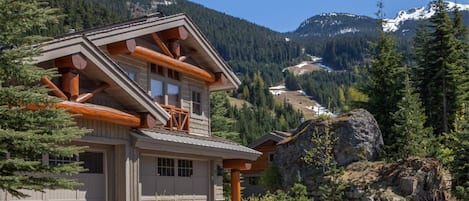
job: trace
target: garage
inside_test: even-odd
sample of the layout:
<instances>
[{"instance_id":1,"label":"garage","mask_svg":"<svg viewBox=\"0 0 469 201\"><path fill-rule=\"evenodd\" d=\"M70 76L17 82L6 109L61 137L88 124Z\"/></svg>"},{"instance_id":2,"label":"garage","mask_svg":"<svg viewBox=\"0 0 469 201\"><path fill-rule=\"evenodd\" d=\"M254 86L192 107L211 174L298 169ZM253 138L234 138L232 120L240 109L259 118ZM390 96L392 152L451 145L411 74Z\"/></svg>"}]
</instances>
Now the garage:
<instances>
[{"instance_id":1,"label":"garage","mask_svg":"<svg viewBox=\"0 0 469 201\"><path fill-rule=\"evenodd\" d=\"M140 180L142 188L142 198L145 200L155 200L155 196L162 198L176 200L184 200L188 199L193 200L208 200L209 188L209 179L208 172L209 170L208 161L202 160L179 158L164 156L154 156L142 155L140 163Z\"/></svg>"},{"instance_id":2,"label":"garage","mask_svg":"<svg viewBox=\"0 0 469 201\"><path fill-rule=\"evenodd\" d=\"M47 194L48 200L60 201L65 200L90 201L107 201L106 195L107 189L106 183L105 158L105 152L100 152L87 151L80 154L78 158L74 158L60 157L62 158L50 157L49 160L49 164L53 165L57 165L65 163L69 163L74 161L78 161L82 162L82 166L88 171L86 171L74 176L79 182L84 184L75 190L67 190L63 189L53 190L49 190Z\"/></svg>"}]
</instances>

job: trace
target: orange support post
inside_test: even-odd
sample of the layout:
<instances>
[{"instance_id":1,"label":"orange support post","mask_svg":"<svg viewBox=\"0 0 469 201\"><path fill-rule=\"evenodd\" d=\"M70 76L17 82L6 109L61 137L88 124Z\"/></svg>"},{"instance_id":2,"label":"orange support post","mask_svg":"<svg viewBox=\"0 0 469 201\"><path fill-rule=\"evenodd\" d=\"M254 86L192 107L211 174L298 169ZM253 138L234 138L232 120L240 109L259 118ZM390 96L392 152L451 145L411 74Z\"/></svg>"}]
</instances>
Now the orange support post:
<instances>
[{"instance_id":1,"label":"orange support post","mask_svg":"<svg viewBox=\"0 0 469 201\"><path fill-rule=\"evenodd\" d=\"M241 201L241 197L240 176L240 170L238 169L231 169L231 201Z\"/></svg>"}]
</instances>

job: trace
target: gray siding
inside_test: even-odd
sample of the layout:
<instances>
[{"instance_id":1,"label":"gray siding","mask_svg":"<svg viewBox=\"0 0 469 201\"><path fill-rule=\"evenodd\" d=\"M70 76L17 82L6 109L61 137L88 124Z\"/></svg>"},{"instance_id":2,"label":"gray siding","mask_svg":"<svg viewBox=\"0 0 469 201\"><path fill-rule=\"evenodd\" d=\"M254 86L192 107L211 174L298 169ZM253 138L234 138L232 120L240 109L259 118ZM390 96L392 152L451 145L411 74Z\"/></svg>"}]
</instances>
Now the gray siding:
<instances>
[{"instance_id":1,"label":"gray siding","mask_svg":"<svg viewBox=\"0 0 469 201\"><path fill-rule=\"evenodd\" d=\"M190 124L190 133L200 135L210 135L209 106L209 94L208 85L203 81L180 73L180 81L157 75L150 75L148 68L149 64L147 62L143 62L124 55L112 56L110 57L115 60L122 67L124 71L135 73L135 82L144 90L148 92L150 89L149 85L151 77L154 77L166 83L176 84L179 85L180 89L181 107L190 111L191 115ZM202 115L192 114L192 91L194 90L201 93L201 103Z\"/></svg>"}]
</instances>

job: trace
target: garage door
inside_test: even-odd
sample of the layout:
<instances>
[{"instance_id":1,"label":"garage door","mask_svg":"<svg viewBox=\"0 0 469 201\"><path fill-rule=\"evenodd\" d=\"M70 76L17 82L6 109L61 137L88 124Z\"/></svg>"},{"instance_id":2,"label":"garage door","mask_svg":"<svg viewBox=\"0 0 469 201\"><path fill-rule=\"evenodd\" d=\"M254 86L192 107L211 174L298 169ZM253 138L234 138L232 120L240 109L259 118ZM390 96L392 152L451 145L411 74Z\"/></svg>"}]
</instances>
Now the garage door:
<instances>
[{"instance_id":1,"label":"garage door","mask_svg":"<svg viewBox=\"0 0 469 201\"><path fill-rule=\"evenodd\" d=\"M84 168L88 169L88 170L73 177L84 185L78 187L77 190L50 190L47 194L48 200L60 201L64 200L71 201L69 200L88 201L106 201L106 180L104 166L104 152L85 152L80 154L78 158L83 164ZM60 159L53 159L50 161L54 161L60 163Z\"/></svg>"},{"instance_id":2,"label":"garage door","mask_svg":"<svg viewBox=\"0 0 469 201\"><path fill-rule=\"evenodd\" d=\"M166 197L177 200L179 199L207 200L209 192L208 171L209 166L207 161L194 160L160 157L142 156L140 166L141 172L142 194L144 197L153 198L154 201L155 196Z\"/></svg>"}]
</instances>

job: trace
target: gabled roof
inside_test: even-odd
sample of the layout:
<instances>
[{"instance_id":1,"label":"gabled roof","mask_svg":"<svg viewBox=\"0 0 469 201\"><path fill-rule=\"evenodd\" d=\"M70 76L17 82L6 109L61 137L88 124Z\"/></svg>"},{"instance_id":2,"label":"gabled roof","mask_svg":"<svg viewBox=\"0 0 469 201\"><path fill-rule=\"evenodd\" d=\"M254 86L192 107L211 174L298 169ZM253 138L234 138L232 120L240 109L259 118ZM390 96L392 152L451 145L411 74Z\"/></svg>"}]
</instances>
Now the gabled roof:
<instances>
[{"instance_id":1,"label":"gabled roof","mask_svg":"<svg viewBox=\"0 0 469 201\"><path fill-rule=\"evenodd\" d=\"M198 64L201 67L209 69L212 73L223 73L228 80L231 86L227 86L220 88L211 89L212 91L233 89L238 87L241 82L205 37L200 30L192 21L189 17L184 14L178 14L169 16L161 17L157 15L150 15L129 21L78 33L89 39L95 46L100 46L120 41L131 39L177 27L183 26L188 32L190 37L184 41L180 41L181 45L186 49L196 50L191 56Z\"/></svg>"},{"instance_id":2,"label":"gabled roof","mask_svg":"<svg viewBox=\"0 0 469 201\"><path fill-rule=\"evenodd\" d=\"M112 96L119 96L115 98L125 107L140 112L148 112L161 122L166 122L169 118L169 114L157 104L155 104L149 95L143 90L132 80L128 78L122 68L105 54L99 47L105 45L116 42L131 39L165 30L177 27L184 26L190 35L188 39L180 42L182 46L195 51L190 57L196 61L199 66L209 70L214 73L223 73L227 79L228 84L218 85L209 89L212 91L234 89L240 85L240 81L232 71L231 69L217 53L204 36L191 20L185 14L180 14L164 17L160 17L156 15L149 15L144 17L85 31L68 34L42 44L42 55L36 58L36 62L40 63L73 54L80 53L86 57L96 68L86 68L80 72L91 78L102 79L112 86L105 91Z\"/></svg>"},{"instance_id":3,"label":"gabled roof","mask_svg":"<svg viewBox=\"0 0 469 201\"><path fill-rule=\"evenodd\" d=\"M248 147L253 148L255 148L260 145L268 141L273 141L277 143L283 140L291 135L290 133L279 131L275 131L264 135L260 138L248 145Z\"/></svg>"},{"instance_id":4,"label":"gabled roof","mask_svg":"<svg viewBox=\"0 0 469 201\"><path fill-rule=\"evenodd\" d=\"M104 81L111 86L105 91L111 96L118 96L117 100L124 106L137 112L148 112L160 122L166 122L170 116L164 109L153 101L150 96L125 74L123 70L111 59L107 56L87 38L81 35L74 35L49 41L42 46L41 56L35 58L37 63L51 60L73 54L79 53L85 56L91 63L94 67L88 67L79 72L84 74L91 79L102 81Z\"/></svg>"}]
</instances>

